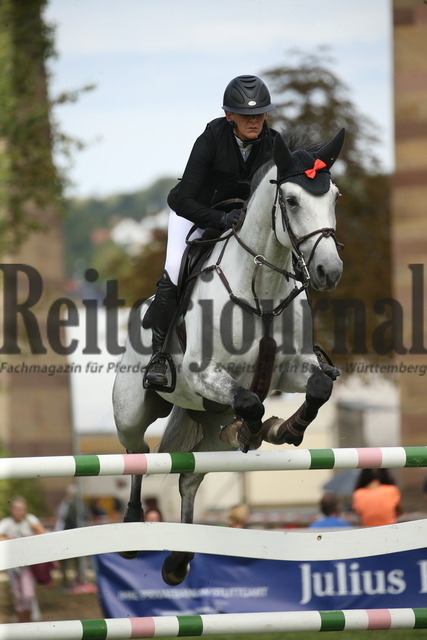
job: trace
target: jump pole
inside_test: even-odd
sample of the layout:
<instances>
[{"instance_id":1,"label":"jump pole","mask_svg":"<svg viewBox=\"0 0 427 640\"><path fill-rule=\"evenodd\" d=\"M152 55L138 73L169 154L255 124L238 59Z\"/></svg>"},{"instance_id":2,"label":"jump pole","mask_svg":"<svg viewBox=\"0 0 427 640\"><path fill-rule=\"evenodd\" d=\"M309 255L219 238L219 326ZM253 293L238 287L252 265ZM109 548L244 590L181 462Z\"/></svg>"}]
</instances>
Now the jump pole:
<instances>
[{"instance_id":1,"label":"jump pole","mask_svg":"<svg viewBox=\"0 0 427 640\"><path fill-rule=\"evenodd\" d=\"M0 479L63 477L106 476L139 474L144 475L160 474L261 471L328 469L395 468L416 467L427 467L427 446L420 447L400 447L305 449L300 450L286 449L270 451L252 451L245 454L239 451L219 452L127 454L61 456L49 457L0 458Z\"/></svg>"},{"instance_id":2,"label":"jump pole","mask_svg":"<svg viewBox=\"0 0 427 640\"><path fill-rule=\"evenodd\" d=\"M0 640L124 640L162 637L205 636L220 634L242 634L281 633L301 631L339 631L362 630L427 629L427 608L407 609L390 609L278 612L181 616L86 620L76 620L52 622L14 623L0 626Z\"/></svg>"}]
</instances>

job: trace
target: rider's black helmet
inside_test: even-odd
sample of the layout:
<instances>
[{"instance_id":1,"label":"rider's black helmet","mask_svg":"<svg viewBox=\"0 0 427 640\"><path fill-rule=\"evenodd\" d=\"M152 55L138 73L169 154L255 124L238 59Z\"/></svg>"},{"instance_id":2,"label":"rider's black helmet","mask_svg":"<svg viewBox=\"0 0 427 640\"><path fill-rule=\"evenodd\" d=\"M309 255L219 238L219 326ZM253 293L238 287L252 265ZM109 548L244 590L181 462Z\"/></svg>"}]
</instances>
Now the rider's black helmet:
<instances>
[{"instance_id":1,"label":"rider's black helmet","mask_svg":"<svg viewBox=\"0 0 427 640\"><path fill-rule=\"evenodd\" d=\"M223 105L223 110L233 113L242 114L259 114L266 113L274 109L275 105L271 103L270 93L262 80L255 76L251 75L243 75L235 78L229 83L224 92Z\"/></svg>"}]
</instances>

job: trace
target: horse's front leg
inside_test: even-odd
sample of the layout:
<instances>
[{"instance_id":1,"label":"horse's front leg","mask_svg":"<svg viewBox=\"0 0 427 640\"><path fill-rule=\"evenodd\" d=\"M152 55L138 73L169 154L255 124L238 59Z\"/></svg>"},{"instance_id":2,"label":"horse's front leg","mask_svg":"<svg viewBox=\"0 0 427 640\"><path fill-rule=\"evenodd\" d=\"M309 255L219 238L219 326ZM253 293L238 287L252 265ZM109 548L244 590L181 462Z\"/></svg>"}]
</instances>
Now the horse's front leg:
<instances>
[{"instance_id":1,"label":"horse's front leg","mask_svg":"<svg viewBox=\"0 0 427 640\"><path fill-rule=\"evenodd\" d=\"M305 431L308 426L316 417L321 406L327 402L331 395L333 384L333 377L323 372L321 368L316 368L309 378L307 382L305 401L293 415L285 421L274 417L265 421L263 425L263 439L268 442L279 445L285 443L299 446L303 439Z\"/></svg>"},{"instance_id":2,"label":"horse's front leg","mask_svg":"<svg viewBox=\"0 0 427 640\"><path fill-rule=\"evenodd\" d=\"M256 394L239 385L222 366L215 362L211 362L196 374L191 371L191 366L186 375L196 393L207 399L233 408L237 418L241 418L242 422L237 434L237 440L241 450L245 453L250 449L259 447L262 442L262 419L265 410L263 405Z\"/></svg>"},{"instance_id":3,"label":"horse's front leg","mask_svg":"<svg viewBox=\"0 0 427 640\"><path fill-rule=\"evenodd\" d=\"M181 474L179 480L179 488L181 499L181 522L189 524L193 524L194 514L194 505L197 492L205 474ZM173 586L180 584L185 579L189 572L190 568L190 563L194 556L194 552L177 552L173 551L166 558L163 564L162 571L162 577L166 584Z\"/></svg>"}]
</instances>

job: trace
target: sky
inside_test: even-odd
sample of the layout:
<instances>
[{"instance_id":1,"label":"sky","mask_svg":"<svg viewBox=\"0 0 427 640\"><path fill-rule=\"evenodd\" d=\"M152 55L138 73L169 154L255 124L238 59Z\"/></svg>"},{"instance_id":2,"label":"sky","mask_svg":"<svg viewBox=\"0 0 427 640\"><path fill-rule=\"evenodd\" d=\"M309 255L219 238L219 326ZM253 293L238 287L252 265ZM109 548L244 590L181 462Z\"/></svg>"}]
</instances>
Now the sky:
<instances>
[{"instance_id":1,"label":"sky","mask_svg":"<svg viewBox=\"0 0 427 640\"><path fill-rule=\"evenodd\" d=\"M381 142L377 150L385 170L393 169L393 141L391 31L390 0L360 0L353 2L338 0L220 0L117 0L49 0L44 18L56 28L57 58L50 63L50 92L52 99L62 91L73 91L89 84L97 85L93 91L83 94L76 103L55 108L54 116L64 133L86 141L86 149L75 153L69 175L73 183L67 195L78 197L102 197L144 189L161 176L181 177L193 144L210 120L222 115L222 98L225 87L234 76L245 74L258 75L285 62L287 50L295 48L311 53L319 46L327 45L335 61L333 71L349 86L349 96L361 112L376 123Z\"/></svg>"}]
</instances>

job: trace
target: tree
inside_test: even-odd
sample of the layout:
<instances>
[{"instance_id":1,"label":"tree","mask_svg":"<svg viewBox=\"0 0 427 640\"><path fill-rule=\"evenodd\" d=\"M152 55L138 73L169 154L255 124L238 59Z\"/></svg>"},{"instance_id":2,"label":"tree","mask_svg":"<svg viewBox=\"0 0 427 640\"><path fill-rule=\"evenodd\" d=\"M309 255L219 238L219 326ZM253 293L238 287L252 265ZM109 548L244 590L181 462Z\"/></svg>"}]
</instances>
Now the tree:
<instances>
[{"instance_id":1,"label":"tree","mask_svg":"<svg viewBox=\"0 0 427 640\"><path fill-rule=\"evenodd\" d=\"M139 221L152 214L156 214L167 206L166 199L170 190L176 183L176 179L164 177L157 180L145 189L129 194L119 194L102 199L92 198L82 200L70 198L65 203L64 232L66 241L65 252L67 276L72 277L97 263L102 279L117 278L121 284L122 273L131 286L132 294L138 287L138 281L141 285L141 290L136 299L142 298L142 290L146 291L148 285L151 294L155 287L155 282L161 272L161 267L157 274L151 273L151 283L141 282L142 278L150 280L149 273L134 270L134 261L130 262L125 253L117 248L116 253L106 251L103 246L97 247L91 239L100 230L108 230L115 223L124 218L130 218ZM123 281L123 292L130 298L131 292ZM152 248L148 247L141 252L151 254ZM165 246L161 249L164 258Z\"/></svg>"},{"instance_id":2,"label":"tree","mask_svg":"<svg viewBox=\"0 0 427 640\"><path fill-rule=\"evenodd\" d=\"M317 53L307 53L294 49L286 52L286 64L274 68L263 73L271 92L275 99L276 109L270 116L273 126L291 131L295 130L303 133L306 139L315 142L330 138L343 126L346 130L346 138L344 147L340 155L341 172L356 175L363 173L379 172L379 162L374 150L378 143L377 128L375 124L369 117L360 113L349 97L349 88L332 70L333 58L327 54L327 48L320 48Z\"/></svg>"},{"instance_id":3,"label":"tree","mask_svg":"<svg viewBox=\"0 0 427 640\"><path fill-rule=\"evenodd\" d=\"M2 142L0 153L0 204L1 208L0 225L0 250L5 251L18 248L32 231L44 229L44 223L30 212L29 204L44 207L58 202L61 194L62 180L52 161L51 146L50 108L47 96L45 62L53 53L53 43L52 30L41 20L41 12L46 4L45 0L33 0L29 3L22 0L1 0L0 5L0 65L3 71L0 77L0 138Z\"/></svg>"},{"instance_id":4,"label":"tree","mask_svg":"<svg viewBox=\"0 0 427 640\"><path fill-rule=\"evenodd\" d=\"M47 376L43 383L32 370L32 366L51 365L65 367L67 358L63 352L45 347L48 330L47 311L52 301L63 296L63 264L61 228L61 178L52 160L53 135L50 118L50 104L47 87L46 61L53 52L52 32L43 19L44 0L0 0L0 148L0 251L7 255L5 262L29 267L41 275L40 299L34 309L34 322L32 328L20 324L18 332L14 315L7 317L8 304L7 289L20 301L20 293L31 285L18 277L10 283L2 269L0 286L6 307L1 310L2 328L2 353L6 355L10 370L2 375L2 419L0 433L2 444L12 456L24 456L43 451L45 456L72 453L72 438L69 376ZM40 479L40 483L45 490L48 507L54 509L67 485L65 480ZM31 341L35 335L40 345L34 350ZM13 346L16 335L20 345Z\"/></svg>"}]
</instances>

